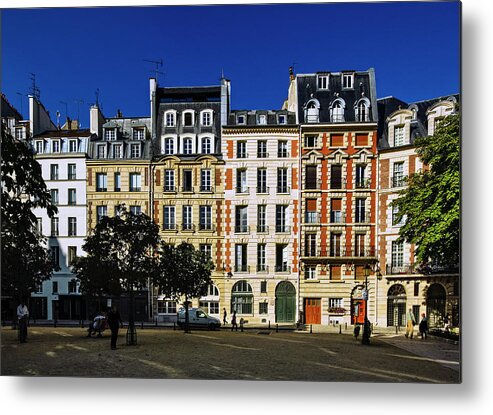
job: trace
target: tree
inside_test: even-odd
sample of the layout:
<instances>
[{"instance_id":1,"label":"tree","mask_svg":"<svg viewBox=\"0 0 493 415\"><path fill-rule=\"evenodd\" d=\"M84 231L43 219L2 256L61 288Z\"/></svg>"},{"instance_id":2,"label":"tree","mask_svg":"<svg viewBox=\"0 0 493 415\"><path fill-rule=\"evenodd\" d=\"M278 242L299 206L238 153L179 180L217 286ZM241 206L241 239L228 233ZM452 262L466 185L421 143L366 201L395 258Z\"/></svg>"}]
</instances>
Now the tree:
<instances>
[{"instance_id":1,"label":"tree","mask_svg":"<svg viewBox=\"0 0 493 415\"><path fill-rule=\"evenodd\" d=\"M204 252L198 251L191 244L183 242L177 247L163 243L161 247L159 265L160 271L155 282L160 288L162 292L171 298L179 300L184 299L185 309L185 332L189 333L189 319L188 306L191 299L202 296L206 294L208 285L212 284L211 271L213 267L213 263L209 256Z\"/></svg>"},{"instance_id":2,"label":"tree","mask_svg":"<svg viewBox=\"0 0 493 415\"><path fill-rule=\"evenodd\" d=\"M55 267L49 251L45 246L46 240L37 230L37 221L32 209L39 208L46 209L48 216L52 218L57 212L57 208L52 204L50 194L42 177L41 167L35 159L31 150L25 142L14 139L2 122L1 152L2 156L1 167L1 181L2 185L1 198L1 288L2 296L17 298L28 298L35 288L45 280L49 279Z\"/></svg>"},{"instance_id":3,"label":"tree","mask_svg":"<svg viewBox=\"0 0 493 415\"><path fill-rule=\"evenodd\" d=\"M398 208L397 220L405 219L405 224L401 227L399 240L408 242L416 245L415 256L422 265L433 264L454 268L459 264L460 233L460 117L457 113L444 119L437 127L433 136L429 136L417 138L415 142L416 152L426 167L423 171L410 176L407 180L409 186L400 192L400 196L392 204Z\"/></svg>"},{"instance_id":4,"label":"tree","mask_svg":"<svg viewBox=\"0 0 493 415\"><path fill-rule=\"evenodd\" d=\"M73 269L81 283L81 290L92 295L100 296L107 295L119 297L123 292L129 293L129 329L130 337L129 344L135 344L134 331L134 290L140 290L147 286L148 279L156 275L158 262L153 250L158 247L160 239L158 226L145 214L132 214L121 204L118 208L119 214L113 217L104 217L96 226L94 230L86 239L83 249L88 256L78 258L74 265Z\"/></svg>"}]
</instances>

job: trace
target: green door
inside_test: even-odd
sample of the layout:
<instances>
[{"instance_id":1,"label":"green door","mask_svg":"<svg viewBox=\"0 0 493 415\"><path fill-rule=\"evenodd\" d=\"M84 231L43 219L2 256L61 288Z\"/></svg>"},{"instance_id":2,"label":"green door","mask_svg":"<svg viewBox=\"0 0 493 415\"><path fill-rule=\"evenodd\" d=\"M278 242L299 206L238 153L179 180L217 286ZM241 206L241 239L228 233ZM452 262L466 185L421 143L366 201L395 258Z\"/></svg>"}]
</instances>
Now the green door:
<instances>
[{"instance_id":1,"label":"green door","mask_svg":"<svg viewBox=\"0 0 493 415\"><path fill-rule=\"evenodd\" d=\"M295 321L296 303L296 291L294 286L290 282L284 281L279 283L276 289L276 322L281 323L292 323Z\"/></svg>"}]
</instances>

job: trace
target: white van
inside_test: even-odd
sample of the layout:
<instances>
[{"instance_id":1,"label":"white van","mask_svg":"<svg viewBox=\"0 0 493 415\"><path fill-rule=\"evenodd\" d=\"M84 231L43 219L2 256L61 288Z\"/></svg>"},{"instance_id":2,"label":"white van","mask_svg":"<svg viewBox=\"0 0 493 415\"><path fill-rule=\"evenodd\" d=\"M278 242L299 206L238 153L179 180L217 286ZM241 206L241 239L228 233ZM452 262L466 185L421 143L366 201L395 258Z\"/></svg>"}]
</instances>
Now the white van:
<instances>
[{"instance_id":1,"label":"white van","mask_svg":"<svg viewBox=\"0 0 493 415\"><path fill-rule=\"evenodd\" d=\"M189 328L207 328L210 330L214 330L220 327L221 323L219 319L208 315L205 311L200 308L189 308ZM180 328L184 327L185 323L185 308L181 307L177 313L177 323Z\"/></svg>"}]
</instances>

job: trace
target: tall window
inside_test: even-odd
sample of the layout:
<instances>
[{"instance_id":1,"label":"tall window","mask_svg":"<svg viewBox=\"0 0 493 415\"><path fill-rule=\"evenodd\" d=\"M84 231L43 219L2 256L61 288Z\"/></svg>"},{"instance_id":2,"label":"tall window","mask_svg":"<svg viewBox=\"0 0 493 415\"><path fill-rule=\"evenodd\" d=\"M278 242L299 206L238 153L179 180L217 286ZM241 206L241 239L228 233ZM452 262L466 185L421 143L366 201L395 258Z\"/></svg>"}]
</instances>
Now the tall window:
<instances>
[{"instance_id":1,"label":"tall window","mask_svg":"<svg viewBox=\"0 0 493 415\"><path fill-rule=\"evenodd\" d=\"M115 172L114 175L114 191L116 192L120 192L121 190L121 176L120 172Z\"/></svg>"},{"instance_id":2,"label":"tall window","mask_svg":"<svg viewBox=\"0 0 493 415\"><path fill-rule=\"evenodd\" d=\"M343 219L342 214L342 199L340 198L332 198L331 201L331 223L342 223Z\"/></svg>"},{"instance_id":3,"label":"tall window","mask_svg":"<svg viewBox=\"0 0 493 415\"><path fill-rule=\"evenodd\" d=\"M68 189L68 205L76 205L77 201L76 200L76 189Z\"/></svg>"},{"instance_id":4,"label":"tall window","mask_svg":"<svg viewBox=\"0 0 493 415\"><path fill-rule=\"evenodd\" d=\"M142 211L140 205L131 205L130 208L130 212L135 215L140 215Z\"/></svg>"},{"instance_id":5,"label":"tall window","mask_svg":"<svg viewBox=\"0 0 493 415\"><path fill-rule=\"evenodd\" d=\"M164 139L165 144L164 153L168 155L170 154L174 154L174 139L169 137Z\"/></svg>"},{"instance_id":6,"label":"tall window","mask_svg":"<svg viewBox=\"0 0 493 415\"><path fill-rule=\"evenodd\" d=\"M41 235L43 234L43 225L42 227L43 222L41 217L37 217L36 220L36 228L37 232Z\"/></svg>"},{"instance_id":7,"label":"tall window","mask_svg":"<svg viewBox=\"0 0 493 415\"><path fill-rule=\"evenodd\" d=\"M68 180L76 180L76 164L69 163L68 166L68 171L67 176Z\"/></svg>"},{"instance_id":8,"label":"tall window","mask_svg":"<svg viewBox=\"0 0 493 415\"><path fill-rule=\"evenodd\" d=\"M211 183L211 170L209 169L202 169L201 172L201 191L210 191L212 190Z\"/></svg>"},{"instance_id":9,"label":"tall window","mask_svg":"<svg viewBox=\"0 0 493 415\"><path fill-rule=\"evenodd\" d=\"M398 163L394 163L393 166L393 175L392 179L393 183L393 187L400 187L404 185L404 165L403 161Z\"/></svg>"},{"instance_id":10,"label":"tall window","mask_svg":"<svg viewBox=\"0 0 493 415\"><path fill-rule=\"evenodd\" d=\"M201 122L203 126L211 126L212 124L212 117L211 112L207 111L202 113L202 118Z\"/></svg>"},{"instance_id":11,"label":"tall window","mask_svg":"<svg viewBox=\"0 0 493 415\"><path fill-rule=\"evenodd\" d=\"M186 192L192 192L193 190L192 174L192 170L183 170L183 191Z\"/></svg>"},{"instance_id":12,"label":"tall window","mask_svg":"<svg viewBox=\"0 0 493 415\"><path fill-rule=\"evenodd\" d=\"M59 168L58 164L51 164L50 167L50 180L58 180L59 178Z\"/></svg>"},{"instance_id":13,"label":"tall window","mask_svg":"<svg viewBox=\"0 0 493 415\"><path fill-rule=\"evenodd\" d=\"M289 272L288 261L288 245L286 244L277 244L276 247L276 272Z\"/></svg>"},{"instance_id":14,"label":"tall window","mask_svg":"<svg viewBox=\"0 0 493 415\"><path fill-rule=\"evenodd\" d=\"M55 153L60 153L60 140L52 140L52 152Z\"/></svg>"},{"instance_id":15,"label":"tall window","mask_svg":"<svg viewBox=\"0 0 493 415\"><path fill-rule=\"evenodd\" d=\"M264 114L260 114L258 117L258 124L261 125L266 125L267 123L267 116Z\"/></svg>"},{"instance_id":16,"label":"tall window","mask_svg":"<svg viewBox=\"0 0 493 415\"><path fill-rule=\"evenodd\" d=\"M318 89L328 89L329 81L329 76L327 75L318 75L317 78L317 83Z\"/></svg>"},{"instance_id":17,"label":"tall window","mask_svg":"<svg viewBox=\"0 0 493 415\"><path fill-rule=\"evenodd\" d=\"M76 236L77 234L77 221L76 217L69 217L68 220L68 236Z\"/></svg>"},{"instance_id":18,"label":"tall window","mask_svg":"<svg viewBox=\"0 0 493 415\"><path fill-rule=\"evenodd\" d=\"M306 166L305 167L305 188L308 189L317 189L318 187L317 172L317 166L312 165L308 165Z\"/></svg>"},{"instance_id":19,"label":"tall window","mask_svg":"<svg viewBox=\"0 0 493 415\"><path fill-rule=\"evenodd\" d=\"M343 88L353 88L353 74L343 74L342 77L342 83Z\"/></svg>"},{"instance_id":20,"label":"tall window","mask_svg":"<svg viewBox=\"0 0 493 415\"><path fill-rule=\"evenodd\" d=\"M365 223L366 221L365 208L366 199L362 198L358 198L356 199L355 212L355 219L356 223Z\"/></svg>"},{"instance_id":21,"label":"tall window","mask_svg":"<svg viewBox=\"0 0 493 415\"><path fill-rule=\"evenodd\" d=\"M69 152L73 153L77 152L78 148L78 140L69 140Z\"/></svg>"},{"instance_id":22,"label":"tall window","mask_svg":"<svg viewBox=\"0 0 493 415\"><path fill-rule=\"evenodd\" d=\"M247 244L235 244L235 272L246 272L248 271L247 260Z\"/></svg>"},{"instance_id":23,"label":"tall window","mask_svg":"<svg viewBox=\"0 0 493 415\"><path fill-rule=\"evenodd\" d=\"M265 243L261 243L257 245L257 272L263 272L267 271L266 260L266 245Z\"/></svg>"},{"instance_id":24,"label":"tall window","mask_svg":"<svg viewBox=\"0 0 493 415\"><path fill-rule=\"evenodd\" d=\"M183 230L192 230L193 228L192 210L192 206L188 205L184 205L186 206L183 206L182 217L183 223L182 221L182 226Z\"/></svg>"},{"instance_id":25,"label":"tall window","mask_svg":"<svg viewBox=\"0 0 493 415\"><path fill-rule=\"evenodd\" d=\"M236 206L235 225L235 232L240 233L244 233L249 231L248 226L248 219L247 215L248 207L246 206Z\"/></svg>"},{"instance_id":26,"label":"tall window","mask_svg":"<svg viewBox=\"0 0 493 415\"><path fill-rule=\"evenodd\" d=\"M59 236L59 218L57 217L52 217L51 220L51 236Z\"/></svg>"},{"instance_id":27,"label":"tall window","mask_svg":"<svg viewBox=\"0 0 493 415\"><path fill-rule=\"evenodd\" d=\"M289 193L288 182L288 168L278 168L277 171L277 193Z\"/></svg>"},{"instance_id":28,"label":"tall window","mask_svg":"<svg viewBox=\"0 0 493 415\"><path fill-rule=\"evenodd\" d=\"M308 102L308 103L305 110L305 122L310 123L318 123L319 119L319 106L318 102L312 100L312 101Z\"/></svg>"},{"instance_id":29,"label":"tall window","mask_svg":"<svg viewBox=\"0 0 493 415\"><path fill-rule=\"evenodd\" d=\"M44 141L40 140L36 141L35 142L36 153L41 154L43 153L44 147Z\"/></svg>"},{"instance_id":30,"label":"tall window","mask_svg":"<svg viewBox=\"0 0 493 415\"><path fill-rule=\"evenodd\" d=\"M142 191L141 190L141 174L139 173L130 173L129 176L129 183L130 181L129 187L129 191L134 192Z\"/></svg>"},{"instance_id":31,"label":"tall window","mask_svg":"<svg viewBox=\"0 0 493 415\"><path fill-rule=\"evenodd\" d=\"M109 128L111 129L105 129L105 139L109 141L112 141L116 139L116 130L113 128Z\"/></svg>"},{"instance_id":32,"label":"tall window","mask_svg":"<svg viewBox=\"0 0 493 415\"><path fill-rule=\"evenodd\" d=\"M341 256L341 234L339 233L331 233L330 238L330 256L333 257L337 257Z\"/></svg>"},{"instance_id":33,"label":"tall window","mask_svg":"<svg viewBox=\"0 0 493 415\"><path fill-rule=\"evenodd\" d=\"M174 170L166 169L164 173L164 179L165 177L164 184L164 191L170 192L175 191L175 172Z\"/></svg>"},{"instance_id":34,"label":"tall window","mask_svg":"<svg viewBox=\"0 0 493 415\"><path fill-rule=\"evenodd\" d=\"M51 197L51 201L54 205L58 205L59 201L58 193L58 189L51 189L50 191Z\"/></svg>"},{"instance_id":35,"label":"tall window","mask_svg":"<svg viewBox=\"0 0 493 415\"><path fill-rule=\"evenodd\" d=\"M278 141L278 157L280 158L284 158L288 157L288 142L284 140L280 141Z\"/></svg>"},{"instance_id":36,"label":"tall window","mask_svg":"<svg viewBox=\"0 0 493 415\"><path fill-rule=\"evenodd\" d=\"M201 148L202 154L211 154L211 138L209 137L203 137L202 140L202 150Z\"/></svg>"},{"instance_id":37,"label":"tall window","mask_svg":"<svg viewBox=\"0 0 493 415\"><path fill-rule=\"evenodd\" d=\"M210 244L200 244L199 247L200 252L201 252L207 257L210 259L212 259L212 245ZM217 287L214 286L216 289L217 291ZM219 295L218 293L217 295Z\"/></svg>"},{"instance_id":38,"label":"tall window","mask_svg":"<svg viewBox=\"0 0 493 415\"><path fill-rule=\"evenodd\" d=\"M266 205L257 205L257 232L262 233L263 233L267 232L266 219Z\"/></svg>"},{"instance_id":39,"label":"tall window","mask_svg":"<svg viewBox=\"0 0 493 415\"><path fill-rule=\"evenodd\" d=\"M199 225L201 230L212 230L212 207L208 205L201 205L199 209Z\"/></svg>"},{"instance_id":40,"label":"tall window","mask_svg":"<svg viewBox=\"0 0 493 415\"><path fill-rule=\"evenodd\" d=\"M238 141L237 144L237 158L247 158L246 143L246 141Z\"/></svg>"},{"instance_id":41,"label":"tall window","mask_svg":"<svg viewBox=\"0 0 493 415\"><path fill-rule=\"evenodd\" d=\"M339 122L343 122L345 121L344 112L344 103L339 99L332 104L332 105L330 109L331 122L335 123Z\"/></svg>"},{"instance_id":42,"label":"tall window","mask_svg":"<svg viewBox=\"0 0 493 415\"><path fill-rule=\"evenodd\" d=\"M266 158L268 157L267 148L267 141L265 140L259 140L257 143L257 157L260 158Z\"/></svg>"},{"instance_id":43,"label":"tall window","mask_svg":"<svg viewBox=\"0 0 493 415\"><path fill-rule=\"evenodd\" d=\"M304 138L304 146L309 148L316 147L317 143L317 136L315 135L306 135Z\"/></svg>"},{"instance_id":44,"label":"tall window","mask_svg":"<svg viewBox=\"0 0 493 415\"><path fill-rule=\"evenodd\" d=\"M360 122L365 122L369 121L369 109L367 105L366 101L362 100L358 103L357 110L358 108L358 114L357 121Z\"/></svg>"},{"instance_id":45,"label":"tall window","mask_svg":"<svg viewBox=\"0 0 493 415\"><path fill-rule=\"evenodd\" d=\"M57 267L59 266L59 246L51 246L50 249L51 257L53 265ZM58 284L55 280L55 282L53 282L53 293L57 293L58 291Z\"/></svg>"},{"instance_id":46,"label":"tall window","mask_svg":"<svg viewBox=\"0 0 493 415\"><path fill-rule=\"evenodd\" d=\"M107 191L107 174L105 173L96 173L96 191L99 192L103 192Z\"/></svg>"},{"instance_id":47,"label":"tall window","mask_svg":"<svg viewBox=\"0 0 493 415\"><path fill-rule=\"evenodd\" d=\"M357 165L356 168L356 188L366 188L367 186L367 182L365 176L366 165Z\"/></svg>"},{"instance_id":48,"label":"tall window","mask_svg":"<svg viewBox=\"0 0 493 415\"><path fill-rule=\"evenodd\" d=\"M404 224L405 220L405 219L404 215L399 221L398 218L399 210L398 206L393 206L392 209L392 226L398 226Z\"/></svg>"},{"instance_id":49,"label":"tall window","mask_svg":"<svg viewBox=\"0 0 493 415\"><path fill-rule=\"evenodd\" d=\"M175 230L176 228L175 213L175 206L164 206L164 218L163 229L166 230Z\"/></svg>"},{"instance_id":50,"label":"tall window","mask_svg":"<svg viewBox=\"0 0 493 415\"><path fill-rule=\"evenodd\" d=\"M107 216L107 206L105 205L99 205L101 206L97 206L97 223L99 223L102 219L102 218Z\"/></svg>"},{"instance_id":51,"label":"tall window","mask_svg":"<svg viewBox=\"0 0 493 415\"><path fill-rule=\"evenodd\" d=\"M318 223L318 222L317 199L307 199L306 202L306 217L305 222L308 223Z\"/></svg>"},{"instance_id":52,"label":"tall window","mask_svg":"<svg viewBox=\"0 0 493 415\"><path fill-rule=\"evenodd\" d=\"M392 267L403 267L404 251L403 242L392 241Z\"/></svg>"},{"instance_id":53,"label":"tall window","mask_svg":"<svg viewBox=\"0 0 493 415\"><path fill-rule=\"evenodd\" d=\"M77 293L77 282L75 279L73 280L68 281L68 293L75 294L73 293Z\"/></svg>"},{"instance_id":54,"label":"tall window","mask_svg":"<svg viewBox=\"0 0 493 415\"><path fill-rule=\"evenodd\" d=\"M166 114L166 127L174 127L175 125L175 115L173 112L169 112L167 113Z\"/></svg>"},{"instance_id":55,"label":"tall window","mask_svg":"<svg viewBox=\"0 0 493 415\"><path fill-rule=\"evenodd\" d=\"M113 145L113 156L115 159L119 159L122 158L122 145L120 144L116 145Z\"/></svg>"},{"instance_id":56,"label":"tall window","mask_svg":"<svg viewBox=\"0 0 493 415\"><path fill-rule=\"evenodd\" d=\"M288 226L286 225L287 217L287 206L285 205L276 205L276 232L289 232Z\"/></svg>"},{"instance_id":57,"label":"tall window","mask_svg":"<svg viewBox=\"0 0 493 415\"><path fill-rule=\"evenodd\" d=\"M258 168L257 171L257 193L268 193L267 184L267 169L265 168Z\"/></svg>"},{"instance_id":58,"label":"tall window","mask_svg":"<svg viewBox=\"0 0 493 415\"><path fill-rule=\"evenodd\" d=\"M142 128L134 128L133 131L133 139L136 140L144 140L144 129Z\"/></svg>"},{"instance_id":59,"label":"tall window","mask_svg":"<svg viewBox=\"0 0 493 415\"><path fill-rule=\"evenodd\" d=\"M253 293L252 288L248 282L243 280L239 281L233 286L231 298L231 308L230 312L236 311L238 315L239 314L253 314Z\"/></svg>"},{"instance_id":60,"label":"tall window","mask_svg":"<svg viewBox=\"0 0 493 415\"><path fill-rule=\"evenodd\" d=\"M317 278L316 271L316 267L314 266L307 266L305 269L305 273L304 275L305 279L310 280L314 280Z\"/></svg>"},{"instance_id":61,"label":"tall window","mask_svg":"<svg viewBox=\"0 0 493 415\"><path fill-rule=\"evenodd\" d=\"M141 156L141 148L140 144L131 144L131 148L130 146L131 152L131 158L140 158Z\"/></svg>"},{"instance_id":62,"label":"tall window","mask_svg":"<svg viewBox=\"0 0 493 415\"><path fill-rule=\"evenodd\" d=\"M183 116L184 122L184 126L193 126L193 113L191 112L187 112L185 113L184 114L184 118Z\"/></svg>"},{"instance_id":63,"label":"tall window","mask_svg":"<svg viewBox=\"0 0 493 415\"><path fill-rule=\"evenodd\" d=\"M356 234L355 237L355 256L357 257L361 257L365 256L365 234Z\"/></svg>"},{"instance_id":64,"label":"tall window","mask_svg":"<svg viewBox=\"0 0 493 415\"><path fill-rule=\"evenodd\" d=\"M237 194L238 193L248 193L247 180L247 170L242 168L243 169L237 169L236 182L237 189L236 187Z\"/></svg>"},{"instance_id":65,"label":"tall window","mask_svg":"<svg viewBox=\"0 0 493 415\"><path fill-rule=\"evenodd\" d=\"M186 155L192 154L193 150L193 142L192 138L185 138L183 142L183 154L188 154Z\"/></svg>"},{"instance_id":66,"label":"tall window","mask_svg":"<svg viewBox=\"0 0 493 415\"><path fill-rule=\"evenodd\" d=\"M317 241L316 234L306 234L305 237L305 256L317 256Z\"/></svg>"},{"instance_id":67,"label":"tall window","mask_svg":"<svg viewBox=\"0 0 493 415\"><path fill-rule=\"evenodd\" d=\"M400 146L404 145L404 126L398 126L394 127L394 146Z\"/></svg>"},{"instance_id":68,"label":"tall window","mask_svg":"<svg viewBox=\"0 0 493 415\"><path fill-rule=\"evenodd\" d=\"M106 157L106 146L104 145L98 145L97 148L97 157L98 159L102 159Z\"/></svg>"},{"instance_id":69,"label":"tall window","mask_svg":"<svg viewBox=\"0 0 493 415\"><path fill-rule=\"evenodd\" d=\"M72 266L74 262L77 257L77 247L75 246L69 246L68 249L68 266Z\"/></svg>"},{"instance_id":70,"label":"tall window","mask_svg":"<svg viewBox=\"0 0 493 415\"><path fill-rule=\"evenodd\" d=\"M342 187L342 166L340 165L333 165L335 164L331 165L331 178L330 182L331 186L331 189L341 189Z\"/></svg>"}]
</instances>

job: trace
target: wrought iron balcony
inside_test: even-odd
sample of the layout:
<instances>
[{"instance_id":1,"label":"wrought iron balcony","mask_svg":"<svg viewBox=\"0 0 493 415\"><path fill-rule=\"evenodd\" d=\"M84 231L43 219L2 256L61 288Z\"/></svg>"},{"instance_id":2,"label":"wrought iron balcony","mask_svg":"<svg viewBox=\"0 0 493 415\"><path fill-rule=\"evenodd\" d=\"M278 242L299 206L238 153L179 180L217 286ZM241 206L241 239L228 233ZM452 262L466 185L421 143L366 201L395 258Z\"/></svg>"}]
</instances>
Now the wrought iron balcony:
<instances>
[{"instance_id":1,"label":"wrought iron balcony","mask_svg":"<svg viewBox=\"0 0 493 415\"><path fill-rule=\"evenodd\" d=\"M291 231L291 227L287 225L276 225L276 233L289 233Z\"/></svg>"},{"instance_id":2,"label":"wrought iron balcony","mask_svg":"<svg viewBox=\"0 0 493 415\"><path fill-rule=\"evenodd\" d=\"M345 212L343 211L335 211L335 210L330 212L330 223L333 224L340 224L345 223Z\"/></svg>"},{"instance_id":3,"label":"wrought iron balcony","mask_svg":"<svg viewBox=\"0 0 493 415\"><path fill-rule=\"evenodd\" d=\"M268 272L269 270L269 269L268 265L264 264L257 264L257 272Z\"/></svg>"},{"instance_id":4,"label":"wrought iron balcony","mask_svg":"<svg viewBox=\"0 0 493 415\"><path fill-rule=\"evenodd\" d=\"M320 190L321 188L321 180L318 179L314 181L313 180L307 181L306 180L305 185L304 189L307 190Z\"/></svg>"},{"instance_id":5,"label":"wrought iron balcony","mask_svg":"<svg viewBox=\"0 0 493 415\"><path fill-rule=\"evenodd\" d=\"M195 229L195 225L191 223L183 223L181 227L182 231L194 231Z\"/></svg>"},{"instance_id":6,"label":"wrought iron balcony","mask_svg":"<svg viewBox=\"0 0 493 415\"><path fill-rule=\"evenodd\" d=\"M305 223L308 224L320 224L320 213L318 212L308 211L310 212L306 212L305 217Z\"/></svg>"},{"instance_id":7,"label":"wrought iron balcony","mask_svg":"<svg viewBox=\"0 0 493 415\"><path fill-rule=\"evenodd\" d=\"M267 152L257 152L257 158L267 158L269 157L269 153Z\"/></svg>"},{"instance_id":8,"label":"wrought iron balcony","mask_svg":"<svg viewBox=\"0 0 493 415\"><path fill-rule=\"evenodd\" d=\"M186 192L193 193L194 191L194 190L192 185L188 185L186 186L182 186L182 189L181 187L182 192Z\"/></svg>"},{"instance_id":9,"label":"wrought iron balcony","mask_svg":"<svg viewBox=\"0 0 493 415\"><path fill-rule=\"evenodd\" d=\"M366 189L370 188L371 180L368 178L360 178L362 179L357 179L355 183L355 188L358 189Z\"/></svg>"},{"instance_id":10,"label":"wrought iron balcony","mask_svg":"<svg viewBox=\"0 0 493 415\"><path fill-rule=\"evenodd\" d=\"M211 223L200 223L199 226L199 231L215 231L216 228L214 227L216 226Z\"/></svg>"},{"instance_id":11,"label":"wrought iron balcony","mask_svg":"<svg viewBox=\"0 0 493 415\"><path fill-rule=\"evenodd\" d=\"M269 187L265 186L257 186L257 193L260 194L268 194L269 192Z\"/></svg>"},{"instance_id":12,"label":"wrought iron balcony","mask_svg":"<svg viewBox=\"0 0 493 415\"><path fill-rule=\"evenodd\" d=\"M166 231L176 231L177 229L176 223L166 223L164 224L163 225L163 230Z\"/></svg>"},{"instance_id":13,"label":"wrought iron balcony","mask_svg":"<svg viewBox=\"0 0 493 415\"><path fill-rule=\"evenodd\" d=\"M290 187L288 186L277 186L277 193L280 194L289 194L290 192Z\"/></svg>"},{"instance_id":14,"label":"wrought iron balcony","mask_svg":"<svg viewBox=\"0 0 493 415\"><path fill-rule=\"evenodd\" d=\"M235 233L249 233L250 231L250 226L246 225L236 225L235 228Z\"/></svg>"},{"instance_id":15,"label":"wrought iron balcony","mask_svg":"<svg viewBox=\"0 0 493 415\"><path fill-rule=\"evenodd\" d=\"M174 185L165 185L163 189L164 192L176 192L176 186Z\"/></svg>"},{"instance_id":16,"label":"wrought iron balcony","mask_svg":"<svg viewBox=\"0 0 493 415\"><path fill-rule=\"evenodd\" d=\"M249 189L250 188L246 187L237 186L236 189L236 193L239 194L249 194Z\"/></svg>"},{"instance_id":17,"label":"wrought iron balcony","mask_svg":"<svg viewBox=\"0 0 493 415\"><path fill-rule=\"evenodd\" d=\"M290 272L291 270L290 266L289 266L286 264L276 264L275 268L275 272Z\"/></svg>"},{"instance_id":18,"label":"wrought iron balcony","mask_svg":"<svg viewBox=\"0 0 493 415\"><path fill-rule=\"evenodd\" d=\"M355 248L354 252L354 256L357 257L374 257L376 254L375 247L364 247L366 248L362 249Z\"/></svg>"},{"instance_id":19,"label":"wrought iron balcony","mask_svg":"<svg viewBox=\"0 0 493 415\"><path fill-rule=\"evenodd\" d=\"M395 265L391 264L386 266L386 271L387 275L411 274L413 274L417 272L417 271L414 264L406 263L401 263L403 264Z\"/></svg>"},{"instance_id":20,"label":"wrought iron balcony","mask_svg":"<svg viewBox=\"0 0 493 415\"><path fill-rule=\"evenodd\" d=\"M341 190L346 189L346 181L341 179L342 180L337 180L331 179L330 184L330 190Z\"/></svg>"},{"instance_id":21,"label":"wrought iron balcony","mask_svg":"<svg viewBox=\"0 0 493 415\"><path fill-rule=\"evenodd\" d=\"M269 231L269 229L268 225L257 225L257 233L268 233Z\"/></svg>"},{"instance_id":22,"label":"wrought iron balcony","mask_svg":"<svg viewBox=\"0 0 493 415\"><path fill-rule=\"evenodd\" d=\"M250 272L250 266L246 264L235 264L234 269L235 272Z\"/></svg>"},{"instance_id":23,"label":"wrought iron balcony","mask_svg":"<svg viewBox=\"0 0 493 415\"><path fill-rule=\"evenodd\" d=\"M213 186L209 185L201 185L200 188L200 192L214 192L214 190Z\"/></svg>"}]
</instances>

